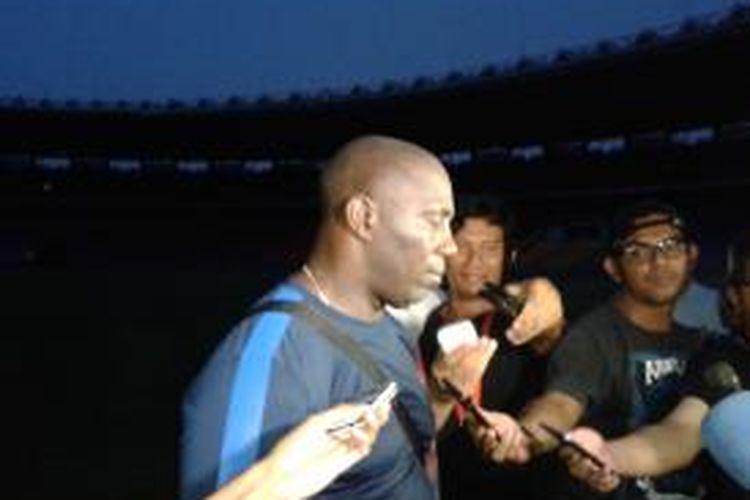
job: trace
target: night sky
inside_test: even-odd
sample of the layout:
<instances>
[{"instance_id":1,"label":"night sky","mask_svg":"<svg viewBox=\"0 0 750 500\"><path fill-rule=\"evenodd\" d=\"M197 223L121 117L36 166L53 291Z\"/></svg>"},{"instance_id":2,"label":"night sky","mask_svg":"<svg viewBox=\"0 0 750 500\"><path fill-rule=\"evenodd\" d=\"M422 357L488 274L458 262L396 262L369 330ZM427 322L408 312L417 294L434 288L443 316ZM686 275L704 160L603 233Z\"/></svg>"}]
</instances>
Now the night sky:
<instances>
[{"instance_id":1,"label":"night sky","mask_svg":"<svg viewBox=\"0 0 750 500\"><path fill-rule=\"evenodd\" d=\"M292 91L308 92L328 88L342 91L357 83L377 87L387 79L406 80L420 76L443 76L451 71L475 71L490 63L501 64L525 56L552 54L560 48L572 49L601 39L631 36L643 29L675 26L688 17L724 12L740 2L727 0L576 0L569 2L546 0L313 0L309 1L251 0L3 0L0 18L0 97L21 96L32 99L191 99L204 98L222 99L232 96L283 95Z\"/></svg>"}]
</instances>

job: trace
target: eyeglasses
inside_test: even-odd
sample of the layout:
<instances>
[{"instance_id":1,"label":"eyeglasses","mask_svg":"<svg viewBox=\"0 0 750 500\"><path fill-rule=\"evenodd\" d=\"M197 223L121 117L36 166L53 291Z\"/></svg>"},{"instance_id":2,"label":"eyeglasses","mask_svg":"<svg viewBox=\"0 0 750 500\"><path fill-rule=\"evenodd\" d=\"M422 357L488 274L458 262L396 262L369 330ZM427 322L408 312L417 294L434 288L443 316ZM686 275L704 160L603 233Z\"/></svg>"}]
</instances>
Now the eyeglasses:
<instances>
[{"instance_id":1,"label":"eyeglasses","mask_svg":"<svg viewBox=\"0 0 750 500\"><path fill-rule=\"evenodd\" d=\"M683 256L687 249L687 241L681 237L667 237L652 244L638 241L632 241L623 243L618 250L618 254L624 259L636 263L644 263L652 261L658 255L668 259L671 259Z\"/></svg>"}]
</instances>

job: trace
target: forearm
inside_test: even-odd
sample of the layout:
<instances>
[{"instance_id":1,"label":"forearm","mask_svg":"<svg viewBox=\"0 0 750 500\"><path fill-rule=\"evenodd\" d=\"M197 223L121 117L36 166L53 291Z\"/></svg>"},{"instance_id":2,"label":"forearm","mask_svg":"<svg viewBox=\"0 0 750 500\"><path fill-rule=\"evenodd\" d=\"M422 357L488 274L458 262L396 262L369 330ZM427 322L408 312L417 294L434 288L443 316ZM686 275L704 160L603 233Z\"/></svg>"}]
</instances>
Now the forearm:
<instances>
[{"instance_id":1,"label":"forearm","mask_svg":"<svg viewBox=\"0 0 750 500\"><path fill-rule=\"evenodd\" d=\"M657 424L644 427L625 437L608 442L618 472L626 476L661 475L684 467L691 463L701 450L700 427L702 416L698 417L677 419L667 419Z\"/></svg>"},{"instance_id":2,"label":"forearm","mask_svg":"<svg viewBox=\"0 0 750 500\"><path fill-rule=\"evenodd\" d=\"M562 335L565 327L565 323L564 319L544 330L529 342L532 349L537 356L547 356L552 350Z\"/></svg>"},{"instance_id":3,"label":"forearm","mask_svg":"<svg viewBox=\"0 0 750 500\"><path fill-rule=\"evenodd\" d=\"M584 408L582 404L572 397L561 392L549 392L534 400L524 409L519 420L522 425L533 433L535 437L533 452L537 454L549 451L557 445L557 440L542 428L539 424L545 424L562 432L566 432L574 427L582 416Z\"/></svg>"},{"instance_id":4,"label":"forearm","mask_svg":"<svg viewBox=\"0 0 750 500\"><path fill-rule=\"evenodd\" d=\"M432 381L429 384L430 400L436 426L436 430L440 430L445 424L447 422L454 407L454 400L438 388L436 382Z\"/></svg>"},{"instance_id":5,"label":"forearm","mask_svg":"<svg viewBox=\"0 0 750 500\"><path fill-rule=\"evenodd\" d=\"M278 472L272 465L271 461L267 460L262 460L254 465L249 469L232 480L209 497L209 500L260 500L281 498L276 492L283 481Z\"/></svg>"}]
</instances>

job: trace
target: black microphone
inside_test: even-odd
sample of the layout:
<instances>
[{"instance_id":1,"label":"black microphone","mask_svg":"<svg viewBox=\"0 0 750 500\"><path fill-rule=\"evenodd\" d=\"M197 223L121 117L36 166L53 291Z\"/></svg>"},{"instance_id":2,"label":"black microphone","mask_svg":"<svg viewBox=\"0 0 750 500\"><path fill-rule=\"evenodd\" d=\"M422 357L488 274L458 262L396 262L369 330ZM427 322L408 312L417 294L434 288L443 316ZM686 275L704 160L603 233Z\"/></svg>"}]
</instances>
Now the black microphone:
<instances>
[{"instance_id":1,"label":"black microphone","mask_svg":"<svg viewBox=\"0 0 750 500\"><path fill-rule=\"evenodd\" d=\"M742 386L739 375L731 364L725 361L719 361L709 366L703 373L703 381L708 391L712 404L731 394L742 390Z\"/></svg>"},{"instance_id":2,"label":"black microphone","mask_svg":"<svg viewBox=\"0 0 750 500\"><path fill-rule=\"evenodd\" d=\"M497 311L511 320L518 316L523 308L524 302L521 298L510 294L501 286L486 282L479 294L490 302Z\"/></svg>"},{"instance_id":3,"label":"black microphone","mask_svg":"<svg viewBox=\"0 0 750 500\"><path fill-rule=\"evenodd\" d=\"M479 295L489 301L495 310L496 316L493 322L490 334L494 339L498 340L500 349L506 351L519 348L522 346L513 345L507 338L505 332L512 324L515 319L521 312L525 304L524 300L507 292L503 287L492 283L486 282Z\"/></svg>"}]
</instances>

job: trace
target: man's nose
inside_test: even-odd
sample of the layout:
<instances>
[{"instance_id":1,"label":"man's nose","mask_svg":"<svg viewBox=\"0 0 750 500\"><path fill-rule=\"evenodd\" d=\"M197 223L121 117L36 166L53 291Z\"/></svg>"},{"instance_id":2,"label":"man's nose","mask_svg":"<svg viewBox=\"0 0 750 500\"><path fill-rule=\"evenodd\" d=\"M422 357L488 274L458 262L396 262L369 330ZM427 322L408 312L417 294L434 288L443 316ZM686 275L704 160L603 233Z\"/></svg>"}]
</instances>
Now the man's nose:
<instances>
[{"instance_id":1,"label":"man's nose","mask_svg":"<svg viewBox=\"0 0 750 500\"><path fill-rule=\"evenodd\" d=\"M444 239L442 244L440 248L441 254L445 256L451 255L457 252L457 245L451 231L448 231L446 236Z\"/></svg>"},{"instance_id":2,"label":"man's nose","mask_svg":"<svg viewBox=\"0 0 750 500\"><path fill-rule=\"evenodd\" d=\"M649 257L649 262L661 265L667 261L667 258L664 251L658 247L651 247Z\"/></svg>"}]
</instances>

